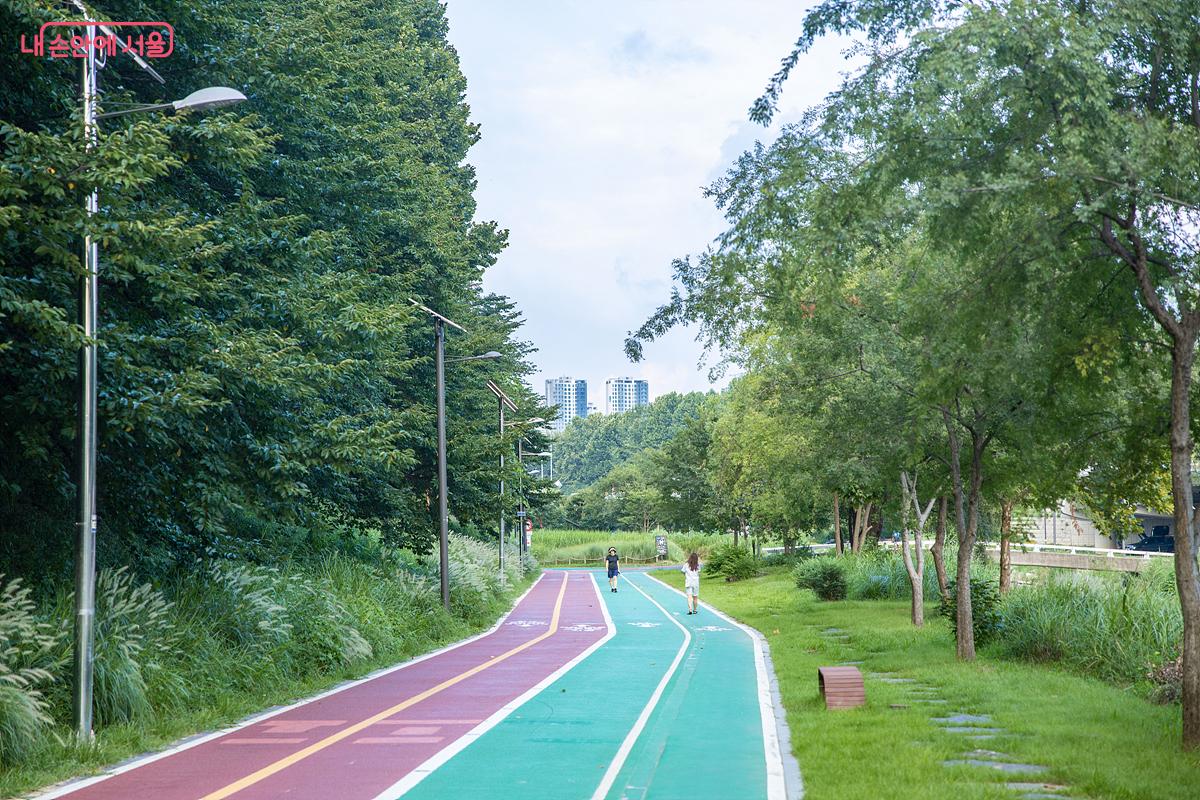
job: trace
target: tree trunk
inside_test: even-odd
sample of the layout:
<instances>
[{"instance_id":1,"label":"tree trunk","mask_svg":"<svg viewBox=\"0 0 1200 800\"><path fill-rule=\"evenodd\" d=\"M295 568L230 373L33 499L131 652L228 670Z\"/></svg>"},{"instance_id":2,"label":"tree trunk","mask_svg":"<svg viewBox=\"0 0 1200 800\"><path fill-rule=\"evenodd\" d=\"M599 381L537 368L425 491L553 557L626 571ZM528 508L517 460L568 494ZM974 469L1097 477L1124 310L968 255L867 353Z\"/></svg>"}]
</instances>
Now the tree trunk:
<instances>
[{"instance_id":1,"label":"tree trunk","mask_svg":"<svg viewBox=\"0 0 1200 800\"><path fill-rule=\"evenodd\" d=\"M948 588L946 570L943 556L946 533L948 506L948 499L943 495L939 498L938 509L938 518L935 542L930 550L933 557L934 565L936 570L940 596L944 599L948 594Z\"/></svg>"},{"instance_id":2,"label":"tree trunk","mask_svg":"<svg viewBox=\"0 0 1200 800\"><path fill-rule=\"evenodd\" d=\"M852 550L855 554L861 552L866 539L869 528L873 503L868 502L863 505L856 506L854 516L854 524L852 534Z\"/></svg>"},{"instance_id":3,"label":"tree trunk","mask_svg":"<svg viewBox=\"0 0 1200 800\"><path fill-rule=\"evenodd\" d=\"M901 531L903 561L910 580L911 594L911 619L914 627L922 627L924 622L924 565L923 532L927 520L932 510L936 498L931 498L923 510L920 505L915 474L910 482L906 472L901 472L902 496ZM916 524L913 543L913 551L910 551L908 515L910 501L916 516Z\"/></svg>"},{"instance_id":4,"label":"tree trunk","mask_svg":"<svg viewBox=\"0 0 1200 800\"><path fill-rule=\"evenodd\" d=\"M981 466L982 448L978 446L980 438L973 433L972 472L969 494L964 488L961 466L961 446L955 421L949 410L944 408L943 415L947 431L950 454L951 475L959 537L956 582L956 654L960 660L968 661L975 659L975 647L971 598L970 567L977 517L976 497L978 481L976 477L981 478Z\"/></svg>"},{"instance_id":5,"label":"tree trunk","mask_svg":"<svg viewBox=\"0 0 1200 800\"><path fill-rule=\"evenodd\" d=\"M1007 593L1011 586L1011 528L1013 504L1011 500L1006 499L1001 502L1000 549L1000 593Z\"/></svg>"},{"instance_id":6,"label":"tree trunk","mask_svg":"<svg viewBox=\"0 0 1200 800\"><path fill-rule=\"evenodd\" d=\"M833 499L834 532L835 542L835 555L841 556L843 552L843 544L841 534L841 524L839 502L839 496L837 492L833 492Z\"/></svg>"},{"instance_id":7,"label":"tree trunk","mask_svg":"<svg viewBox=\"0 0 1200 800\"><path fill-rule=\"evenodd\" d=\"M1194 332L1185 329L1185 336L1175 338L1172 355L1171 414L1170 444L1174 526L1175 530L1175 573L1183 618L1182 675L1183 747L1187 750L1200 749L1200 551L1200 510L1194 509L1191 468L1193 445L1190 434L1190 412L1189 399L1196 340Z\"/></svg>"}]
</instances>

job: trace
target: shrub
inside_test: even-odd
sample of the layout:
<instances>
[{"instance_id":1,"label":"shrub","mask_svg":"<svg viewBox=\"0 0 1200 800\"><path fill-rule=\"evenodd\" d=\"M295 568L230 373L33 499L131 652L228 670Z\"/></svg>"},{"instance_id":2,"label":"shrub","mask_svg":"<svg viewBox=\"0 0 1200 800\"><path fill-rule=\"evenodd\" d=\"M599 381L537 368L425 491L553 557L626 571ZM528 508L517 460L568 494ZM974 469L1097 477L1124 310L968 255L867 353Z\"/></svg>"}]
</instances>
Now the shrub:
<instances>
[{"instance_id":1,"label":"shrub","mask_svg":"<svg viewBox=\"0 0 1200 800\"><path fill-rule=\"evenodd\" d=\"M56 654L62 635L48 624L38 619L35 605L29 596L29 589L21 585L20 578L5 582L0 574L0 764L8 765L20 762L32 751L52 721L42 689L51 683L57 663Z\"/></svg>"},{"instance_id":2,"label":"shrub","mask_svg":"<svg viewBox=\"0 0 1200 800\"><path fill-rule=\"evenodd\" d=\"M970 586L974 636L977 645L981 645L996 637L1002 626L1002 619L999 611L1000 596L998 583L988 579L976 579L973 574ZM939 606L939 613L949 620L953 637L957 638L957 610L956 583L951 580L947 596L941 599Z\"/></svg>"},{"instance_id":3,"label":"shrub","mask_svg":"<svg viewBox=\"0 0 1200 800\"><path fill-rule=\"evenodd\" d=\"M758 565L753 555L745 548L727 543L713 549L703 569L706 574L723 576L728 581L735 581L754 577L758 572Z\"/></svg>"},{"instance_id":4,"label":"shrub","mask_svg":"<svg viewBox=\"0 0 1200 800\"><path fill-rule=\"evenodd\" d=\"M795 546L793 553L779 552L770 553L762 558L762 565L770 567L791 567L817 556L810 545L806 543Z\"/></svg>"},{"instance_id":5,"label":"shrub","mask_svg":"<svg viewBox=\"0 0 1200 800\"><path fill-rule=\"evenodd\" d=\"M813 591L819 599L829 601L844 600L847 596L846 566L841 559L832 557L821 557L805 561L795 567L793 576L798 587Z\"/></svg>"}]
</instances>

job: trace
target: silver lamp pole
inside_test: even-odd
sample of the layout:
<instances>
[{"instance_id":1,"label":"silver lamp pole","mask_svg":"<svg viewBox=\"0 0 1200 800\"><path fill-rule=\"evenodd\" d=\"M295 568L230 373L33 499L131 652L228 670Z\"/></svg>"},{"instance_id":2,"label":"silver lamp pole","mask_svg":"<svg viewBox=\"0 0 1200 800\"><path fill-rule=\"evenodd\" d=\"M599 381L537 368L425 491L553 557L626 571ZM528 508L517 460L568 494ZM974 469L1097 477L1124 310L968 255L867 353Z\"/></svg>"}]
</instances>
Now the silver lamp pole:
<instances>
[{"instance_id":1,"label":"silver lamp pole","mask_svg":"<svg viewBox=\"0 0 1200 800\"><path fill-rule=\"evenodd\" d=\"M445 324L450 325L465 333L464 328L448 318L419 303L415 299L409 298L411 304L433 317L435 325L436 399L437 413L437 465L439 489L439 557L441 598L445 609L450 609L448 542L448 499L446 451L445 387L444 366L447 361L444 356ZM451 359L449 363L502 358L502 353L491 351L480 355Z\"/></svg>"},{"instance_id":2,"label":"silver lamp pole","mask_svg":"<svg viewBox=\"0 0 1200 800\"><path fill-rule=\"evenodd\" d=\"M504 473L505 457L503 444L505 429L510 425L505 422L505 407L513 411L517 411L517 406L494 381L488 380L485 385L497 397L498 405L499 433L501 445L499 459L500 472L499 483L499 531L498 556L500 572L504 574L506 523L506 519L504 503L505 487Z\"/></svg>"},{"instance_id":3,"label":"silver lamp pole","mask_svg":"<svg viewBox=\"0 0 1200 800\"><path fill-rule=\"evenodd\" d=\"M78 358L79 389L77 446L78 450L77 507L75 562L75 609L72 700L74 729L78 738L87 741L93 736L94 647L97 527L97 457L98 379L97 348L99 251L89 226L83 242L83 274L80 280L78 320L84 339ZM98 119L141 111L205 109L230 105L247 99L242 93L226 87L209 87L172 103L147 105L110 113L98 113L98 74L103 65L94 46L89 46L81 68L84 136L86 151L93 151L98 141ZM93 188L86 201L86 212L89 220L98 213L98 190ZM163 79L140 58L133 54L134 60L161 83ZM85 28L111 32L107 26L94 24L90 19Z\"/></svg>"},{"instance_id":4,"label":"silver lamp pole","mask_svg":"<svg viewBox=\"0 0 1200 800\"><path fill-rule=\"evenodd\" d=\"M437 420L437 465L439 488L439 550L440 586L443 605L448 611L450 607L448 549L448 512L446 448L445 397L444 366L444 325L441 317L435 317Z\"/></svg>"},{"instance_id":5,"label":"silver lamp pole","mask_svg":"<svg viewBox=\"0 0 1200 800\"><path fill-rule=\"evenodd\" d=\"M97 524L96 505L97 377L96 330L98 311L98 244L91 234L89 225L83 241L84 272L80 282L78 316L84 339L78 358L80 393L78 412L78 460L75 598L75 646L73 654L73 697L74 727L80 739L91 739L93 726L93 700L95 561ZM95 47L89 47L87 56L82 62L82 88L84 133L87 152L93 151L97 142L97 61ZM98 212L98 191L94 188L86 200L86 212L89 219Z\"/></svg>"}]
</instances>

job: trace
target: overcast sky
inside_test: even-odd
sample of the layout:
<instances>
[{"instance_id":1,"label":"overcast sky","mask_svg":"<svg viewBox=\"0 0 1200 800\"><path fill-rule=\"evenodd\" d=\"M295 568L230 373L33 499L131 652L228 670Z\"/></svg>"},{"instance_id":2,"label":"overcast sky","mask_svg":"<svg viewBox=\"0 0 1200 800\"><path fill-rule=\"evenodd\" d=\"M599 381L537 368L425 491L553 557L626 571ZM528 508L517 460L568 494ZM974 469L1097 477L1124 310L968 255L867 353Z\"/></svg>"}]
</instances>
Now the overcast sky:
<instances>
[{"instance_id":1,"label":"overcast sky","mask_svg":"<svg viewBox=\"0 0 1200 800\"><path fill-rule=\"evenodd\" d=\"M469 153L478 175L478 218L495 220L510 231L509 245L485 280L485 288L514 298L527 320L521 334L538 348L534 389L541 392L544 378L567 375L588 380L590 401L603 411L603 379L623 374L648 379L652 398L667 392L710 388L694 331L677 331L647 347L645 361L633 365L623 356L623 338L669 297L671 259L701 251L722 230L722 218L700 192L757 139L770 140L776 132L750 123L746 113L798 35L805 4L772 0L447 0L451 40L460 54L473 120L482 126L482 141ZM828 42L804 57L784 91L781 120L790 120L834 88L844 65L839 44Z\"/></svg>"}]
</instances>

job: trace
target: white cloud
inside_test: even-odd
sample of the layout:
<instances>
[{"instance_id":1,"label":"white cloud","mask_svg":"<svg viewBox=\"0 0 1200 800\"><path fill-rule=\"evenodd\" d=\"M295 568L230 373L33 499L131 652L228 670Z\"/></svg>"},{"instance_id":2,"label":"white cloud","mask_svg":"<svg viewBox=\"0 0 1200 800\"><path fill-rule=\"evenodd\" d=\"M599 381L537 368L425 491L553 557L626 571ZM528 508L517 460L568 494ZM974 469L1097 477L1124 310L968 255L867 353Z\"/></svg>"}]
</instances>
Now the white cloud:
<instances>
[{"instance_id":1,"label":"white cloud","mask_svg":"<svg viewBox=\"0 0 1200 800\"><path fill-rule=\"evenodd\" d=\"M613 374L647 378L653 394L708 387L706 371L695 366L701 352L688 331L676 331L647 347L645 364L629 365L622 352L623 338L668 297L671 259L702 250L722 228L722 218L700 192L746 147L773 134L747 122L746 112L800 32L803 8L769 0L587 3L558 0L449 0L450 36L461 57L474 121L481 123L483 139L469 154L479 176L479 215L510 229L510 245L485 280L486 288L513 296L529 320L522 333L536 345L542 377L569 374L588 379L591 400L603 408L603 378ZM833 42L802 59L783 96L781 117L793 117L833 88L843 64Z\"/></svg>"}]
</instances>

